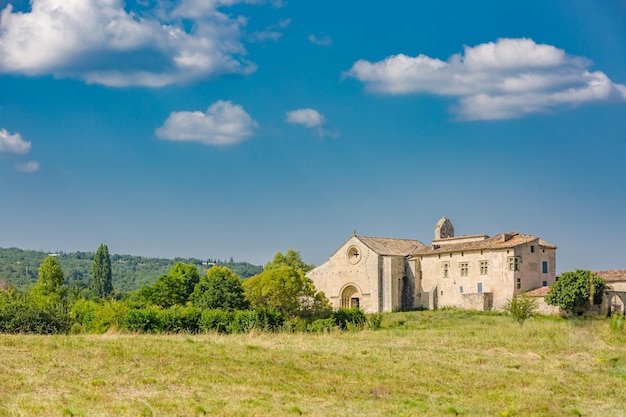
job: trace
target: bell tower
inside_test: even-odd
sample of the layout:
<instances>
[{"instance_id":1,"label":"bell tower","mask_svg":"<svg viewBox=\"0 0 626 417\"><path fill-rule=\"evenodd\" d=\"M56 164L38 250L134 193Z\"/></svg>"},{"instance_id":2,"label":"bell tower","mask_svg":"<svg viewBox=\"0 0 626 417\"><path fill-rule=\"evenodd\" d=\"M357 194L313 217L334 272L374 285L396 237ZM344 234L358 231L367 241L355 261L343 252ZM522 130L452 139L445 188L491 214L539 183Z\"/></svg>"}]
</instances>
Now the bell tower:
<instances>
[{"instance_id":1,"label":"bell tower","mask_svg":"<svg viewBox=\"0 0 626 417\"><path fill-rule=\"evenodd\" d=\"M454 228L450 220L444 216L440 219L436 225L435 230L435 240L447 238L454 237Z\"/></svg>"}]
</instances>

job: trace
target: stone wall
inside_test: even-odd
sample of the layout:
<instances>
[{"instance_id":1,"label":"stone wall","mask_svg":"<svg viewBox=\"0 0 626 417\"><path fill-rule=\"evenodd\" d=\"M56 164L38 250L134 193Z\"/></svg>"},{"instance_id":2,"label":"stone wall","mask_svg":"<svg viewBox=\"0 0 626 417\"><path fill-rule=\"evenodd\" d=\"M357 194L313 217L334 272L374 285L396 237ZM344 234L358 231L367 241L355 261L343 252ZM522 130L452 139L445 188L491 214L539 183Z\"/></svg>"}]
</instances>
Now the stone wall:
<instances>
[{"instance_id":1,"label":"stone wall","mask_svg":"<svg viewBox=\"0 0 626 417\"><path fill-rule=\"evenodd\" d=\"M492 309L493 303L493 293L473 293L471 294L463 294L461 308L469 310L488 311Z\"/></svg>"}]
</instances>

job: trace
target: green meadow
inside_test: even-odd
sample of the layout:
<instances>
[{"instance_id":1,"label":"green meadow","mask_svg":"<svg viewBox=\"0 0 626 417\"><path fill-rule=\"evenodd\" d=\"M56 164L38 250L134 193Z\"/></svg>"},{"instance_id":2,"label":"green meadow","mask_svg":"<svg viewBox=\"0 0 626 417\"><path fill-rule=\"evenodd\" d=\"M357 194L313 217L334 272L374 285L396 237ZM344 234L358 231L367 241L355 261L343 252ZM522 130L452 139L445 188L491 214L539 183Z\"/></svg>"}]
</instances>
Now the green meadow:
<instances>
[{"instance_id":1,"label":"green meadow","mask_svg":"<svg viewBox=\"0 0 626 417\"><path fill-rule=\"evenodd\" d=\"M506 315L445 310L386 314L379 330L309 333L189 334L158 335L111 332L101 335L0 335L0 416L351 416L626 416L626 331L610 329L607 318L584 319L532 318L522 326Z\"/></svg>"}]
</instances>

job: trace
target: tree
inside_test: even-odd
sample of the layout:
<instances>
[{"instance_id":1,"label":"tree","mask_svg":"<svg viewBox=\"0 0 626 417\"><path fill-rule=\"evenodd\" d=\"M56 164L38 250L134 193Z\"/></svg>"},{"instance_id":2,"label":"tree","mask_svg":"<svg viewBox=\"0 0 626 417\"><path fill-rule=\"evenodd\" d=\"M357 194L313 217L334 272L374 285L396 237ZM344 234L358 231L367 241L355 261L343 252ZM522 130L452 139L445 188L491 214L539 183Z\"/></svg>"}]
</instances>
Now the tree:
<instances>
[{"instance_id":1,"label":"tree","mask_svg":"<svg viewBox=\"0 0 626 417\"><path fill-rule=\"evenodd\" d=\"M518 322L522 326L525 320L531 317L535 314L537 307L537 301L533 298L523 294L520 294L509 300L504 307L504 310L513 316Z\"/></svg>"},{"instance_id":2,"label":"tree","mask_svg":"<svg viewBox=\"0 0 626 417\"><path fill-rule=\"evenodd\" d=\"M40 305L52 305L61 304L65 303L66 289L64 286L64 275L58 262L54 256L47 256L39 267L38 272L38 279L34 286L30 289L30 294L34 302Z\"/></svg>"},{"instance_id":3,"label":"tree","mask_svg":"<svg viewBox=\"0 0 626 417\"><path fill-rule=\"evenodd\" d=\"M191 299L194 305L203 309L220 309L229 311L238 310L243 310L248 307L248 303L245 297L241 279L228 268L223 266L215 266L207 270L206 275L202 277L196 286L191 296Z\"/></svg>"},{"instance_id":4,"label":"tree","mask_svg":"<svg viewBox=\"0 0 626 417\"><path fill-rule=\"evenodd\" d=\"M577 271L563 273L555 283L551 287L545 298L546 303L557 306L570 313L588 306L591 292L591 282L593 282L594 292L594 304L599 304L602 302L603 292L606 286L605 282L588 270L575 270Z\"/></svg>"},{"instance_id":5,"label":"tree","mask_svg":"<svg viewBox=\"0 0 626 417\"><path fill-rule=\"evenodd\" d=\"M289 266L297 270L301 270L304 274L314 268L314 264L307 264L303 261L299 252L292 249L288 249L284 255L280 252L276 253L273 260L269 263L265 265L265 269L269 269L284 266Z\"/></svg>"},{"instance_id":6,"label":"tree","mask_svg":"<svg viewBox=\"0 0 626 417\"><path fill-rule=\"evenodd\" d=\"M92 268L93 279L92 284L92 289L95 295L100 298L105 298L113 294L112 277L111 262L107 245L101 244L95 253Z\"/></svg>"},{"instance_id":7,"label":"tree","mask_svg":"<svg viewBox=\"0 0 626 417\"><path fill-rule=\"evenodd\" d=\"M243 282L246 297L254 308L259 309L278 310L290 316L310 317L329 313L331 309L328 301L322 292L316 293L313 282L305 276L303 270L286 265L269 267L261 273Z\"/></svg>"},{"instance_id":8,"label":"tree","mask_svg":"<svg viewBox=\"0 0 626 417\"><path fill-rule=\"evenodd\" d=\"M153 285L149 286L144 286L140 291L140 297L150 304L168 308L174 305L184 305L188 300L200 278L196 266L192 264L186 264L177 262L166 275L161 275Z\"/></svg>"}]
</instances>

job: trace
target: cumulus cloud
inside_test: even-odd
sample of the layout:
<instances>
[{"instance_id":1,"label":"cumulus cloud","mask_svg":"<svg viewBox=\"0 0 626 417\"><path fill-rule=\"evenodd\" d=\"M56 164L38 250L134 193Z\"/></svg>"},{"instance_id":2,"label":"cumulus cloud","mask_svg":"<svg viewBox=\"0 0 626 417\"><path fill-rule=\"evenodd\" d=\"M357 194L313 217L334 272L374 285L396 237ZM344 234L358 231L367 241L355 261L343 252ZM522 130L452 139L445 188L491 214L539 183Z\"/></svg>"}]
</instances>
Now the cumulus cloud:
<instances>
[{"instance_id":1,"label":"cumulus cloud","mask_svg":"<svg viewBox=\"0 0 626 417\"><path fill-rule=\"evenodd\" d=\"M5 129L0 129L0 152L5 152L25 155L30 151L31 147L31 143L22 139L21 135L19 133L11 134Z\"/></svg>"},{"instance_id":2,"label":"cumulus cloud","mask_svg":"<svg viewBox=\"0 0 626 417\"><path fill-rule=\"evenodd\" d=\"M75 77L88 82L120 87L137 85L155 87L213 77L225 73L247 74L255 70L256 66L244 58L246 52L241 42L247 22L245 17L227 15L217 9L241 3L266 3L260 0L182 0L176 3L168 2L145 3L139 2L132 11L126 8L123 0L31 0L31 9L26 12L15 12L10 3L0 12L0 72L32 75L53 74L58 77Z\"/></svg>"},{"instance_id":3,"label":"cumulus cloud","mask_svg":"<svg viewBox=\"0 0 626 417\"><path fill-rule=\"evenodd\" d=\"M568 55L562 50L550 45L538 44L528 38L510 39L503 38L473 47L465 46L463 54L454 54L446 61L420 54L414 58L400 53L377 62L359 60L343 75L355 78L365 83L367 89L384 94L429 94L452 97L458 99L452 109L461 119L474 120L504 119L521 117L527 114L550 111L561 106L612 100L626 101L626 86L614 83L602 72L589 70L591 63L587 59Z\"/></svg>"},{"instance_id":4,"label":"cumulus cloud","mask_svg":"<svg viewBox=\"0 0 626 417\"><path fill-rule=\"evenodd\" d=\"M36 161L31 161L33 160L22 163L16 165L16 169L21 172L28 173L32 173L38 171L40 168L40 164Z\"/></svg>"},{"instance_id":5,"label":"cumulus cloud","mask_svg":"<svg viewBox=\"0 0 626 417\"><path fill-rule=\"evenodd\" d=\"M188 112L190 111L172 112L161 127L156 130L156 136L163 140L199 142L206 145L232 145L237 144L251 137L258 125L240 105L234 105L229 101L220 100L211 105L206 112L198 111Z\"/></svg>"},{"instance_id":6,"label":"cumulus cloud","mask_svg":"<svg viewBox=\"0 0 626 417\"><path fill-rule=\"evenodd\" d=\"M308 35L308 40L312 43L316 45L323 46L331 46L332 44L332 40L333 39L328 36L323 36L318 38L316 35L312 34Z\"/></svg>"},{"instance_id":7,"label":"cumulus cloud","mask_svg":"<svg viewBox=\"0 0 626 417\"><path fill-rule=\"evenodd\" d=\"M322 125L325 120L324 116L314 109L308 108L304 108L306 109L301 109L290 111L286 113L286 118L287 122L295 124L300 124L304 125L309 128L317 127Z\"/></svg>"},{"instance_id":8,"label":"cumulus cloud","mask_svg":"<svg viewBox=\"0 0 626 417\"><path fill-rule=\"evenodd\" d=\"M314 129L317 134L320 138L329 137L337 138L340 134L334 129L330 129L326 127L326 121L324 116L315 109L307 108L290 111L286 113L286 121L289 123L303 125L310 129Z\"/></svg>"}]
</instances>

